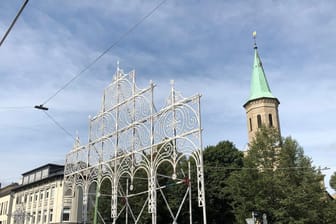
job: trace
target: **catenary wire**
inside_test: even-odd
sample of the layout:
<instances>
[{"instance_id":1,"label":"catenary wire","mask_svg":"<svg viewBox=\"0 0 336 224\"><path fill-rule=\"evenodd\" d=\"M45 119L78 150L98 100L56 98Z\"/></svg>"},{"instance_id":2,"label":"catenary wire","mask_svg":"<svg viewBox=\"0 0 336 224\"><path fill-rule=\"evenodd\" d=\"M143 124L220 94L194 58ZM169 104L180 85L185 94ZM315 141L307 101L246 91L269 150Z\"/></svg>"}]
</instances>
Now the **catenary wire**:
<instances>
[{"instance_id":1,"label":"catenary wire","mask_svg":"<svg viewBox=\"0 0 336 224\"><path fill-rule=\"evenodd\" d=\"M28 109L32 109L32 107L30 106L0 106L0 110L21 110Z\"/></svg>"},{"instance_id":2,"label":"catenary wire","mask_svg":"<svg viewBox=\"0 0 336 224\"><path fill-rule=\"evenodd\" d=\"M76 141L76 138L68 131L56 120L47 112L45 110L44 112L49 119L58 127L65 133L69 136Z\"/></svg>"},{"instance_id":3,"label":"catenary wire","mask_svg":"<svg viewBox=\"0 0 336 224\"><path fill-rule=\"evenodd\" d=\"M227 170L274 170L274 168L270 167L256 168L258 167L233 167L215 166L210 166L204 165L204 168L218 169ZM311 167L279 167L275 168L278 170L282 170L299 169L314 169ZM319 170L326 170L331 169L327 167L323 167L325 168L316 169Z\"/></svg>"},{"instance_id":4,"label":"catenary wire","mask_svg":"<svg viewBox=\"0 0 336 224\"><path fill-rule=\"evenodd\" d=\"M17 20L21 14L27 4L29 0L25 0L25 2L23 3L15 17L9 27L5 33L3 37L0 41L0 46L2 45L8 35L15 24Z\"/></svg>"},{"instance_id":5,"label":"catenary wire","mask_svg":"<svg viewBox=\"0 0 336 224\"><path fill-rule=\"evenodd\" d=\"M167 1L168 0L163 0L150 11L136 23L132 26L115 41L105 50L97 57L86 66L77 74L67 82L59 89L53 94L43 102L42 106L46 104L55 97L63 90L66 88L74 81L78 78L91 67L98 61L108 52L128 35L132 32L142 23L149 17Z\"/></svg>"}]
</instances>

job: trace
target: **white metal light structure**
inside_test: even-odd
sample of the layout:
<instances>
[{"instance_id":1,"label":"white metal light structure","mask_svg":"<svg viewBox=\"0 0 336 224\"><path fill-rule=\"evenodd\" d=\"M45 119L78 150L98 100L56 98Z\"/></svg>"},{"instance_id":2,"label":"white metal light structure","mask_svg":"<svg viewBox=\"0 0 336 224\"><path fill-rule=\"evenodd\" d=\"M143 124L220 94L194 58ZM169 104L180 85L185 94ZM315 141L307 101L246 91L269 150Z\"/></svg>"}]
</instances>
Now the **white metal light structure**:
<instances>
[{"instance_id":1,"label":"white metal light structure","mask_svg":"<svg viewBox=\"0 0 336 224\"><path fill-rule=\"evenodd\" d=\"M203 223L206 223L206 210L204 188L204 174L202 144L202 134L200 110L200 94L185 99L175 90L173 81L171 85L171 91L165 106L157 112L155 108L153 95L155 86L151 81L148 88L141 89L136 86L134 71L126 74L118 67L112 82L104 91L101 110L96 116L89 119L89 141L87 145L80 145L79 140L75 142L74 148L66 155L65 172L64 178L65 188L83 196L79 201L82 207L77 214L77 221L88 223L88 207L90 207L90 195L96 195L94 208L98 207L99 190L103 181L110 180L111 188L111 216L114 224L118 222L123 213L127 223L138 223L146 207L151 215L151 224L157 224L157 211L162 208L157 207L158 194L165 202L171 217L171 223L176 223L183 203L187 202L187 198L189 194L189 207L191 206L190 167L187 181L183 181L183 175L178 171L181 160L192 157L196 164L198 203L203 212ZM173 212L170 208L169 202L166 198L164 190L167 186L160 186L159 181L160 175L157 170L164 164L168 164L172 167L170 177L177 184L188 182L188 187L177 212ZM137 215L134 212L134 205L130 203L131 198L140 195L148 195ZM145 173L146 188L140 192L135 190L138 180L136 175L140 172ZM190 223L192 223L192 209L189 208ZM74 198L72 204L79 206ZM97 219L97 210L95 214L94 223ZM92 190L91 186L95 184L95 190Z\"/></svg>"}]
</instances>

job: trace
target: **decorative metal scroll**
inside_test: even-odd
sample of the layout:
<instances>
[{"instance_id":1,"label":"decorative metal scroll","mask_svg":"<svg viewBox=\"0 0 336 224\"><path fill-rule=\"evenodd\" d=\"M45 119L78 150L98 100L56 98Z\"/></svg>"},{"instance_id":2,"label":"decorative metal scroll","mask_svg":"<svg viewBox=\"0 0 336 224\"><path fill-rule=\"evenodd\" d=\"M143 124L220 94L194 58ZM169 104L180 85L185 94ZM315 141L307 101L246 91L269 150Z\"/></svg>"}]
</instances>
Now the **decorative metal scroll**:
<instances>
[{"instance_id":1,"label":"decorative metal scroll","mask_svg":"<svg viewBox=\"0 0 336 224\"><path fill-rule=\"evenodd\" d=\"M160 185L158 169L165 164L169 164L171 173L168 177L177 183L190 182L190 171L187 180L179 177L178 167L181 160L193 158L196 168L196 174L198 206L203 208L203 222L206 223L202 147L202 134L200 114L200 94L186 99L174 89L174 82L171 83L171 91L164 107L157 111L154 105L153 95L155 86L151 81L148 88L141 89L136 86L134 71L126 74L118 68L112 82L104 91L100 113L89 120L89 141L87 145L81 145L78 138L75 143L74 147L66 156L65 173L64 178L65 188L76 193L80 187L83 197L67 207L77 208L70 219L81 222L88 223L88 208L97 207L97 202L93 207L90 195L96 195L96 200L100 196L99 191L102 181L109 180L111 187L109 196L111 200L111 218L115 224L123 212L130 223L138 223L147 206L147 214L151 214L151 222L156 224L158 208L157 202L158 195L163 199L171 215L172 223L176 223L182 204L175 214L170 208L164 192L165 186ZM132 210L132 205L129 199L134 196L143 194L148 195L137 215ZM146 178L142 178L148 186L140 192L132 193L137 183L137 175L140 172L144 173ZM191 195L191 190L189 186L181 203L186 202L187 194ZM101 218L98 212L94 220ZM190 213L190 224L192 218Z\"/></svg>"}]
</instances>

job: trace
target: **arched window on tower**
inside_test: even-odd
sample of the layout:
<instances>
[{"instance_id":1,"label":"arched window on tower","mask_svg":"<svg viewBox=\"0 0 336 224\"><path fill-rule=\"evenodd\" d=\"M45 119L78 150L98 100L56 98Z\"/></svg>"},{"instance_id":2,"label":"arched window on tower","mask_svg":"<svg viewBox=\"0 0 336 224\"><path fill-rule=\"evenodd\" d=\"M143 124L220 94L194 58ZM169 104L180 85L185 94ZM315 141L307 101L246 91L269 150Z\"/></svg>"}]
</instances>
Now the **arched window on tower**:
<instances>
[{"instance_id":1,"label":"arched window on tower","mask_svg":"<svg viewBox=\"0 0 336 224\"><path fill-rule=\"evenodd\" d=\"M268 119L269 117L269 126L272 127L273 127L273 123L272 114L269 114Z\"/></svg>"},{"instance_id":2,"label":"arched window on tower","mask_svg":"<svg viewBox=\"0 0 336 224\"><path fill-rule=\"evenodd\" d=\"M249 121L250 131L254 130L252 128L252 122L251 118L249 118Z\"/></svg>"},{"instance_id":3,"label":"arched window on tower","mask_svg":"<svg viewBox=\"0 0 336 224\"><path fill-rule=\"evenodd\" d=\"M257 115L257 120L258 128L261 128L262 124L261 115Z\"/></svg>"}]
</instances>

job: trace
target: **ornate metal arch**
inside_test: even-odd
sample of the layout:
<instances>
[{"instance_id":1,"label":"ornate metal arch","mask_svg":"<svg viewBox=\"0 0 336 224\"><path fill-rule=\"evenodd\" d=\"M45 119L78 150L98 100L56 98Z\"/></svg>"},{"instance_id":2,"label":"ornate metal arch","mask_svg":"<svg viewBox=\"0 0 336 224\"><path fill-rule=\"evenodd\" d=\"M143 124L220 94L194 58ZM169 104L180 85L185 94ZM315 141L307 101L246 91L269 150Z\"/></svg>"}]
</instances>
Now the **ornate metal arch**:
<instances>
[{"instance_id":1,"label":"ornate metal arch","mask_svg":"<svg viewBox=\"0 0 336 224\"><path fill-rule=\"evenodd\" d=\"M180 159L185 156L195 159L197 169L198 205L203 208L203 222L206 223L202 145L202 134L200 110L200 95L185 98L175 90L173 80L171 84L171 91L164 107L157 111L154 105L154 90L155 86L151 81L149 87L141 89L136 86L134 71L126 74L118 68L112 82L104 91L100 113L90 119L89 126L89 142L85 145L81 145L78 138L72 150L66 155L65 172L64 180L66 188L71 188L74 192L79 185L83 190L83 212L78 221L87 222L87 215L89 187L93 182L97 182L97 195L102 181L107 178L111 181L111 216L115 224L118 219L118 197L125 196L125 189L121 189L121 178L126 175L130 178L130 183L127 182L127 192L133 190L133 180L136 172L143 169L147 175L147 199L144 206L148 206L148 212L152 214L152 223L156 223L157 215L157 192L163 194L162 187L158 185L158 169L162 163L169 162L173 168L171 178L176 179L176 168ZM177 215L172 214L172 223L176 222ZM139 219L134 214L133 220L136 224ZM131 209L132 205L127 204L127 208Z\"/></svg>"}]
</instances>

